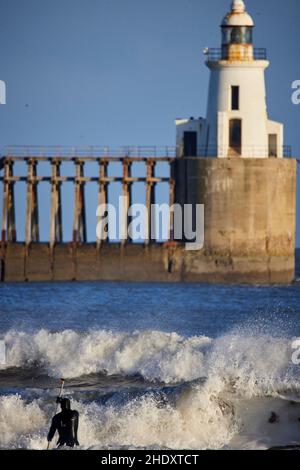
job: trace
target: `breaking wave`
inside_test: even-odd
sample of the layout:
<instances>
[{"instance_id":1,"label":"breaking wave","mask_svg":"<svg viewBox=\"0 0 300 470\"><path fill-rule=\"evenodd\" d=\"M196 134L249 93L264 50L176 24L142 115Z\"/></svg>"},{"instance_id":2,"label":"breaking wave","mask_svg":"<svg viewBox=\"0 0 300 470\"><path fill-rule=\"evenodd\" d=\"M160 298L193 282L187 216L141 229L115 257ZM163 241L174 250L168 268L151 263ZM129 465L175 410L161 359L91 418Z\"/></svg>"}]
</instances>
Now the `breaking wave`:
<instances>
[{"instance_id":1,"label":"breaking wave","mask_svg":"<svg viewBox=\"0 0 300 470\"><path fill-rule=\"evenodd\" d=\"M80 411L80 444L83 449L106 448L168 448L172 449L267 448L277 445L300 444L300 394L298 367L291 365L291 340L264 335L230 334L214 339L200 336L186 338L174 333L155 331L128 333L118 333L102 330L79 333L68 329L57 334L42 330L33 334L9 330L5 336L7 347L7 369L14 367L22 369L37 367L44 370L50 377L74 378L89 374L102 374L124 376L139 375L156 386L140 389L138 393L126 392L126 400L120 390L113 390L109 399L102 401L93 395L93 399L74 396L72 406ZM23 396L13 393L0 397L0 448L44 448L50 418L53 413L53 395L47 390L41 390L38 399Z\"/></svg>"},{"instance_id":2,"label":"breaking wave","mask_svg":"<svg viewBox=\"0 0 300 470\"><path fill-rule=\"evenodd\" d=\"M104 372L110 375L114 374L129 375L139 374L148 380L157 380L167 383L194 379L204 374L204 356L207 349L211 344L211 339L203 337L184 338L175 333L166 333L155 331L128 333L115 333L104 330L81 333L70 330L54 333L50 333L44 329L34 334L14 331L9 332L4 336L7 347L7 360L6 367L25 367L38 366L45 369L50 376L72 378L91 373Z\"/></svg>"}]
</instances>

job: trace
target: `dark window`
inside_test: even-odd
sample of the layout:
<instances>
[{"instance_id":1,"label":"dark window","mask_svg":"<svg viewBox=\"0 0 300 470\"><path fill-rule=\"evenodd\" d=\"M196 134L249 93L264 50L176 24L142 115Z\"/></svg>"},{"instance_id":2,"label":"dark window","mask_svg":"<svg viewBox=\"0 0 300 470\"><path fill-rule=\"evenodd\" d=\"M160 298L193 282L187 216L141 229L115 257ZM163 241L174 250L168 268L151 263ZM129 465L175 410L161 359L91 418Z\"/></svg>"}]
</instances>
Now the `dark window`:
<instances>
[{"instance_id":1,"label":"dark window","mask_svg":"<svg viewBox=\"0 0 300 470\"><path fill-rule=\"evenodd\" d=\"M184 156L190 157L193 156L197 156L197 132L194 132L190 131L188 132L184 132Z\"/></svg>"},{"instance_id":2,"label":"dark window","mask_svg":"<svg viewBox=\"0 0 300 470\"><path fill-rule=\"evenodd\" d=\"M231 109L234 110L239 110L239 86L232 86L231 89Z\"/></svg>"},{"instance_id":3,"label":"dark window","mask_svg":"<svg viewBox=\"0 0 300 470\"><path fill-rule=\"evenodd\" d=\"M269 134L269 156L272 157L276 157L278 156L277 151L277 135L275 134Z\"/></svg>"},{"instance_id":4,"label":"dark window","mask_svg":"<svg viewBox=\"0 0 300 470\"><path fill-rule=\"evenodd\" d=\"M227 27L223 27L222 30L222 45L226 45L230 43L231 33L231 29Z\"/></svg>"},{"instance_id":5,"label":"dark window","mask_svg":"<svg viewBox=\"0 0 300 470\"><path fill-rule=\"evenodd\" d=\"M233 26L235 27L223 27L222 30L222 45L235 44L253 44L253 27L237 26Z\"/></svg>"},{"instance_id":6,"label":"dark window","mask_svg":"<svg viewBox=\"0 0 300 470\"><path fill-rule=\"evenodd\" d=\"M253 42L253 28L251 27L247 27L245 30L245 43L248 44L252 44Z\"/></svg>"},{"instance_id":7,"label":"dark window","mask_svg":"<svg viewBox=\"0 0 300 470\"><path fill-rule=\"evenodd\" d=\"M231 34L231 44L242 44L243 42L243 32L242 27L233 27Z\"/></svg>"},{"instance_id":8,"label":"dark window","mask_svg":"<svg viewBox=\"0 0 300 470\"><path fill-rule=\"evenodd\" d=\"M237 119L232 119L231 121L230 119L229 134L229 144L230 148L235 152L233 153L241 154L242 138L242 124L241 120Z\"/></svg>"}]
</instances>

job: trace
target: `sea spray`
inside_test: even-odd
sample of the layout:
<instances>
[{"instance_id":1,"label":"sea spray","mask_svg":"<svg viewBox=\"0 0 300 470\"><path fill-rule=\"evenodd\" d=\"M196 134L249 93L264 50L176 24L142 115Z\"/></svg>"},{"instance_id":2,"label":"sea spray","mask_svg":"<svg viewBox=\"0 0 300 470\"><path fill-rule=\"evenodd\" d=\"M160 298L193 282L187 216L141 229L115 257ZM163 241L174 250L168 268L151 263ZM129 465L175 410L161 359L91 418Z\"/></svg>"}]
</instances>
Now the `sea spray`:
<instances>
[{"instance_id":1,"label":"sea spray","mask_svg":"<svg viewBox=\"0 0 300 470\"><path fill-rule=\"evenodd\" d=\"M120 446L150 448L217 448L229 442L233 434L233 429L230 422L230 417L223 417L221 412L216 420L211 419L219 413L212 411L212 403L207 402L205 408L199 407L192 409L187 413L187 406L177 408L167 404L162 407L157 401L154 395L148 395L133 400L124 405L116 406L102 406L94 402L90 403L84 403L73 400L72 407L80 412L79 438L81 447L86 449L91 447L104 448ZM25 403L19 396L5 396L0 403L0 425L5 418L8 422L6 428L0 436L0 448L42 448L45 444L42 438L45 434L48 414L44 411L45 403L36 400L29 404Z\"/></svg>"},{"instance_id":2,"label":"sea spray","mask_svg":"<svg viewBox=\"0 0 300 470\"><path fill-rule=\"evenodd\" d=\"M4 335L7 346L7 365L0 373L3 378L13 370L21 378L26 373L33 374L31 383L17 396L13 390L6 390L0 400L0 447L42 449L45 445L45 439L53 410L53 389L37 389L41 372L49 378L63 375L70 378L66 393L73 397L72 406L80 412L80 448L163 448L177 449L264 448L300 441L300 406L297 401L300 396L298 367L292 364L290 339L234 331L214 339L202 336L186 337L177 334L158 331L115 332L104 330L96 330L83 333L67 330L55 333L43 330L33 333L28 333L12 330ZM273 412L279 417L279 422L275 424L268 422ZM128 379L137 375L141 378L137 381ZM94 380L101 380L101 385L94 386ZM291 404L293 396L295 403Z\"/></svg>"},{"instance_id":3,"label":"sea spray","mask_svg":"<svg viewBox=\"0 0 300 470\"><path fill-rule=\"evenodd\" d=\"M168 383L184 380L191 380L206 374L203 369L204 357L207 349L211 344L211 339L204 337L198 337L184 338L175 333L165 333L157 331L151 331L128 333L115 333L103 330L92 331L82 334L69 330L57 333L51 333L45 330L41 330L34 334L15 331L8 332L5 336L7 347L7 362L6 367L28 367L35 365L45 369L49 375L56 377L76 377L86 374L99 372L128 375L139 374L149 380L157 380Z\"/></svg>"},{"instance_id":4,"label":"sea spray","mask_svg":"<svg viewBox=\"0 0 300 470\"><path fill-rule=\"evenodd\" d=\"M32 437L43 428L46 422L46 416L44 412L40 407L38 401L27 403L22 399L20 395L12 395L10 396L4 396L0 397L0 442L2 448L9 447L27 447Z\"/></svg>"},{"instance_id":5,"label":"sea spray","mask_svg":"<svg viewBox=\"0 0 300 470\"><path fill-rule=\"evenodd\" d=\"M282 385L292 386L298 382L298 367L292 363L292 343L289 339L260 335L229 333L214 340L204 336L184 337L177 334L158 331L138 331L130 333L95 330L83 333L67 330L55 333L41 330L33 334L12 330L5 334L7 361L2 368L18 367L23 368L37 366L51 377L79 377L84 374L101 373L129 376L138 374L147 380L173 383L192 380L203 377L219 377L232 384L237 383L236 388L256 395L261 387L263 394L268 390L277 389Z\"/></svg>"}]
</instances>

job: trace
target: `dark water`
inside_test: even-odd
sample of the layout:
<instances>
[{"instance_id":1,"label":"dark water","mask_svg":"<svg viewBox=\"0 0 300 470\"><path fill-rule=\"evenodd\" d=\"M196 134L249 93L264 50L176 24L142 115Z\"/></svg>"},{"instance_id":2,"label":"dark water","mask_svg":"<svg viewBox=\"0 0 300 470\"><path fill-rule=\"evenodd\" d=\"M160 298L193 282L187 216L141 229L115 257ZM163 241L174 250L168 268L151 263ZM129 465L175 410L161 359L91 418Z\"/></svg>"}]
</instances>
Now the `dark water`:
<instances>
[{"instance_id":1,"label":"dark water","mask_svg":"<svg viewBox=\"0 0 300 470\"><path fill-rule=\"evenodd\" d=\"M292 335L300 333L300 290L298 285L270 287L229 286L186 284L154 284L98 283L60 283L0 284L1 305L0 310L0 334L12 329L30 332L37 331L44 328L51 331L61 331L67 329L86 331L90 329L100 329L131 332L135 330L157 330L165 332L175 332L181 335L206 335L212 337L217 337L235 328L248 327L267 332L271 329L274 335Z\"/></svg>"},{"instance_id":2,"label":"dark water","mask_svg":"<svg viewBox=\"0 0 300 470\"><path fill-rule=\"evenodd\" d=\"M300 443L300 406L299 367L292 358L298 347L294 343L300 335L300 285L263 287L179 284L74 283L31 284L0 284L0 335L6 344L6 363L0 366L0 448L44 448L49 421L55 410L54 398L58 391L60 376L66 379L65 394L72 398L73 406L80 411L80 442L83 449L100 448L259 448ZM272 411L279 415L279 422L273 426L268 422Z\"/></svg>"}]
</instances>

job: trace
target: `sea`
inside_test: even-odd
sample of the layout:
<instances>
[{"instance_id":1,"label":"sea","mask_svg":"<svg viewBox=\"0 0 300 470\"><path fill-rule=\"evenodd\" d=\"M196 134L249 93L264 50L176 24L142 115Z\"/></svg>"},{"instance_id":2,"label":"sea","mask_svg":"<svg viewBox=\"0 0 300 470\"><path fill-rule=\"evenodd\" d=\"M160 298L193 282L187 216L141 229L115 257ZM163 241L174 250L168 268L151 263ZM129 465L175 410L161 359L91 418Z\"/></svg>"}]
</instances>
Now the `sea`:
<instances>
[{"instance_id":1,"label":"sea","mask_svg":"<svg viewBox=\"0 0 300 470\"><path fill-rule=\"evenodd\" d=\"M300 283L287 286L242 286L194 284L149 284L109 282L0 284L0 337L3 352L0 367L0 449L46 449L49 426L56 411L55 399L60 390L60 379L65 378L64 396L71 398L71 406L80 413L79 434L80 449L267 449L278 446L300 445ZM55 448L55 439L50 448Z\"/></svg>"}]
</instances>

